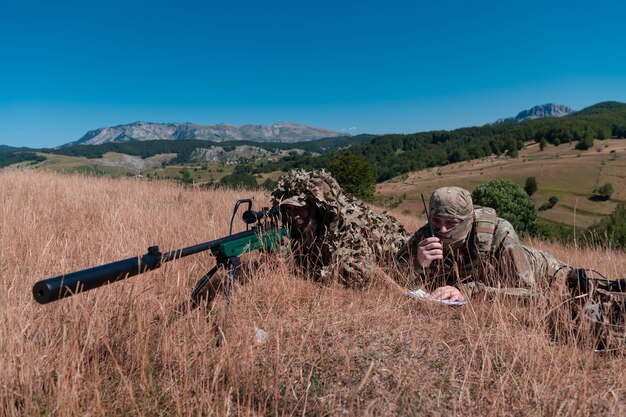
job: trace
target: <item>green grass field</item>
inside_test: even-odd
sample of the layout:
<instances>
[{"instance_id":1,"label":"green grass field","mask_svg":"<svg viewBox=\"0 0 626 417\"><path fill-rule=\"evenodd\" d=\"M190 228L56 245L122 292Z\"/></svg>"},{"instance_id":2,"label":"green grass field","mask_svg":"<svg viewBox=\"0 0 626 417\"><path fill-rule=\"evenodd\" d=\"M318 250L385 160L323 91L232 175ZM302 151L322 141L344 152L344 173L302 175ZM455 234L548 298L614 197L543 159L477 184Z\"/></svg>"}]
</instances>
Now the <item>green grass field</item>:
<instances>
[{"instance_id":1,"label":"green grass field","mask_svg":"<svg viewBox=\"0 0 626 417\"><path fill-rule=\"evenodd\" d=\"M596 140L594 148L587 151L574 150L574 144L564 144L558 147L549 146L542 152L537 144L532 144L521 151L518 158L492 157L458 163L411 173L379 184L377 188L377 195L384 198L389 198L407 195L399 207L406 212L414 212L421 216L423 210L420 196L422 192L427 199L436 188L454 185L472 190L480 184L499 178L509 179L523 186L527 177L535 177L538 183L538 191L531 197L538 208L552 196L560 198L558 204L553 208L539 213L539 217L552 222L587 227L613 211L618 201L626 201L626 182L624 178L626 174L626 140ZM615 191L609 201L593 201L589 199L596 187L607 182L611 183Z\"/></svg>"},{"instance_id":2,"label":"green grass field","mask_svg":"<svg viewBox=\"0 0 626 417\"><path fill-rule=\"evenodd\" d=\"M92 159L45 153L38 153L48 159L35 165L30 162L19 164L25 166L27 165L36 169L42 169L65 173L79 173L89 175L117 177L140 175L147 178L162 179L178 181L184 179L181 171L187 170L194 184L202 185L216 183L222 178L233 173L235 166L231 164L211 163L167 164L171 159L175 158L177 154L160 154L146 159L117 153L110 152L105 154L103 158ZM278 171L256 175L257 182L260 186L268 178L275 181L282 174Z\"/></svg>"}]
</instances>

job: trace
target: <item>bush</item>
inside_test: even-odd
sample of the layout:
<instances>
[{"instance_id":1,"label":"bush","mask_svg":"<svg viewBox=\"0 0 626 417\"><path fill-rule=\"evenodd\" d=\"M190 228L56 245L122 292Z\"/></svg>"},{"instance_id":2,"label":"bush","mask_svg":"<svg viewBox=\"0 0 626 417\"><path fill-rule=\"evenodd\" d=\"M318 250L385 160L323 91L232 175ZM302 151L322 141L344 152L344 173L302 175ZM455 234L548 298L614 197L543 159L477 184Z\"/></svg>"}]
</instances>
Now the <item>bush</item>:
<instances>
[{"instance_id":1,"label":"bush","mask_svg":"<svg viewBox=\"0 0 626 417\"><path fill-rule=\"evenodd\" d=\"M537 210L523 189L517 184L511 181L504 179L498 179L479 185L472 194L473 202L478 205L494 208L499 216L509 221L513 226L519 235L532 234L536 233L536 226Z\"/></svg>"},{"instance_id":2,"label":"bush","mask_svg":"<svg viewBox=\"0 0 626 417\"><path fill-rule=\"evenodd\" d=\"M272 191L277 187L278 183L270 178L268 178L262 183L261 187L266 190Z\"/></svg>"},{"instance_id":3,"label":"bush","mask_svg":"<svg viewBox=\"0 0 626 417\"><path fill-rule=\"evenodd\" d=\"M252 175L248 173L239 173L237 174L233 174L222 177L220 181L220 185L235 188L257 188L257 183L256 178Z\"/></svg>"},{"instance_id":4,"label":"bush","mask_svg":"<svg viewBox=\"0 0 626 417\"><path fill-rule=\"evenodd\" d=\"M179 171L181 175L181 177L179 181L183 184L193 184L194 182L192 177L191 176L189 169L185 168L184 168Z\"/></svg>"},{"instance_id":5,"label":"bush","mask_svg":"<svg viewBox=\"0 0 626 417\"><path fill-rule=\"evenodd\" d=\"M626 249L626 204L621 202L611 214L603 219L596 225L589 228L588 232L593 242L597 243L601 243L617 249Z\"/></svg>"},{"instance_id":6,"label":"bush","mask_svg":"<svg viewBox=\"0 0 626 417\"><path fill-rule=\"evenodd\" d=\"M584 138L579 140L579 141L575 147L578 150L587 150L594 146L593 145L594 139L589 136L588 136Z\"/></svg>"},{"instance_id":7,"label":"bush","mask_svg":"<svg viewBox=\"0 0 626 417\"><path fill-rule=\"evenodd\" d=\"M609 200L614 191L613 186L609 183L605 183L605 184L599 187L595 190L594 189L595 197L598 199L603 200Z\"/></svg>"},{"instance_id":8,"label":"bush","mask_svg":"<svg viewBox=\"0 0 626 417\"><path fill-rule=\"evenodd\" d=\"M364 199L371 199L375 191L376 177L364 158L352 154L348 152L344 152L334 156L330 164L330 171L334 177L346 193Z\"/></svg>"},{"instance_id":9,"label":"bush","mask_svg":"<svg viewBox=\"0 0 626 417\"><path fill-rule=\"evenodd\" d=\"M571 226L546 221L546 220L541 219L537 221L537 230L536 235L547 241L556 241L565 244L570 244L575 241L575 238L581 239L581 232L577 231Z\"/></svg>"},{"instance_id":10,"label":"bush","mask_svg":"<svg viewBox=\"0 0 626 417\"><path fill-rule=\"evenodd\" d=\"M558 197L554 196L551 196L548 201L541 206L539 207L539 211L544 211L552 208L557 204L559 200Z\"/></svg>"},{"instance_id":11,"label":"bush","mask_svg":"<svg viewBox=\"0 0 626 417\"><path fill-rule=\"evenodd\" d=\"M529 197L537 191L538 185L536 180L535 177L527 177L526 180L524 190L528 195Z\"/></svg>"}]
</instances>

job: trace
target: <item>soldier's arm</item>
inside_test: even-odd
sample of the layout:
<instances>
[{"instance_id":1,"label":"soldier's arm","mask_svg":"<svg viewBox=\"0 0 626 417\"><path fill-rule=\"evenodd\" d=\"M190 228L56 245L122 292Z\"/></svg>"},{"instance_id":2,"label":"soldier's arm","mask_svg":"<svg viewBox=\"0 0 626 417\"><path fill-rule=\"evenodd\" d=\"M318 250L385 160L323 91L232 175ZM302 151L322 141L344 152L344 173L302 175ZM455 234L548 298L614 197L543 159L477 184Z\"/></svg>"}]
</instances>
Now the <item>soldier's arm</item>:
<instances>
[{"instance_id":1,"label":"soldier's arm","mask_svg":"<svg viewBox=\"0 0 626 417\"><path fill-rule=\"evenodd\" d=\"M420 242L430 235L426 233L428 226L423 226L414 233L405 244L398 251L396 255L396 261L398 265L405 267L411 267L417 270L421 270L422 269L417 258L417 250Z\"/></svg>"},{"instance_id":2,"label":"soldier's arm","mask_svg":"<svg viewBox=\"0 0 626 417\"><path fill-rule=\"evenodd\" d=\"M424 239L430 235L428 226L423 226L415 232L401 248L397 252L395 257L396 265L398 271L399 279L404 286L414 286L424 278L424 270L418 261L417 254L419 243Z\"/></svg>"}]
</instances>

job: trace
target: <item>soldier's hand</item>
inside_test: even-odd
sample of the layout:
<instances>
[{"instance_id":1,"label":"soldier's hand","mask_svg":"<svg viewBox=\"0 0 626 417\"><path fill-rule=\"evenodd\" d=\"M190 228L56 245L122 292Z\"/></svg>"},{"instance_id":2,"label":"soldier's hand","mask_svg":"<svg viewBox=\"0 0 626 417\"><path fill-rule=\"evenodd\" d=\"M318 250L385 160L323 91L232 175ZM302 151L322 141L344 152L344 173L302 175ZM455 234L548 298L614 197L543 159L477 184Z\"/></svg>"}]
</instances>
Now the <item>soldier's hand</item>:
<instances>
[{"instance_id":1,"label":"soldier's hand","mask_svg":"<svg viewBox=\"0 0 626 417\"><path fill-rule=\"evenodd\" d=\"M434 260L439 259L443 259L443 246L438 237L429 237L424 239L419 243L417 251L417 257L418 261L422 268L427 268Z\"/></svg>"},{"instance_id":2,"label":"soldier's hand","mask_svg":"<svg viewBox=\"0 0 626 417\"><path fill-rule=\"evenodd\" d=\"M460 301L465 301L465 298L461 292L456 287L450 286L444 286L436 289L430 294L431 298L437 300Z\"/></svg>"}]
</instances>

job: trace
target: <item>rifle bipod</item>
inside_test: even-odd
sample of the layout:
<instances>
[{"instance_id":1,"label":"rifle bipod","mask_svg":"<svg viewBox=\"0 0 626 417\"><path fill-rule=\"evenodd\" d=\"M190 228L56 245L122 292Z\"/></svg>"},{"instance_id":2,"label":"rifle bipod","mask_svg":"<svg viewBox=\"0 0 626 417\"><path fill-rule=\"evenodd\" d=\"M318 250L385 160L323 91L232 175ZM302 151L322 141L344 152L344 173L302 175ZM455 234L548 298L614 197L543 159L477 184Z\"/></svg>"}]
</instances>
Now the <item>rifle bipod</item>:
<instances>
[{"instance_id":1,"label":"rifle bipod","mask_svg":"<svg viewBox=\"0 0 626 417\"><path fill-rule=\"evenodd\" d=\"M216 265L199 280L191 294L192 302L197 306L203 303L211 303L223 286L225 301L225 307L222 328L220 331L221 338L217 343L218 347L225 338L225 329L226 327L231 293L234 282L235 275L241 263L240 258L237 256L217 259ZM225 282L221 280L211 280L221 267L227 271Z\"/></svg>"}]
</instances>

